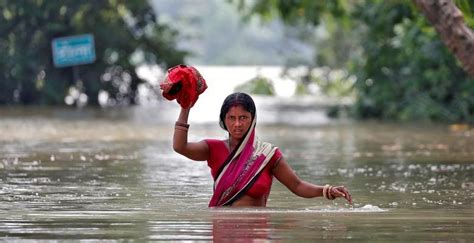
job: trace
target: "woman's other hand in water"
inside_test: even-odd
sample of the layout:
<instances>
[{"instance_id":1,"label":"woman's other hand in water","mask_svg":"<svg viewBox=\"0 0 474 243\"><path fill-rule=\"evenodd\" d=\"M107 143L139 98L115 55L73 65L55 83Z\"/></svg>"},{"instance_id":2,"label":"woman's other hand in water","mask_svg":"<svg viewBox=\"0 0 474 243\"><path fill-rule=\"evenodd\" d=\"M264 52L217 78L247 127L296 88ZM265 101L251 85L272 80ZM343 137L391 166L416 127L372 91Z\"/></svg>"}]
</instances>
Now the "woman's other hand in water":
<instances>
[{"instance_id":1,"label":"woman's other hand in water","mask_svg":"<svg viewBox=\"0 0 474 243\"><path fill-rule=\"evenodd\" d=\"M343 186L335 186L331 188L330 193L334 198L341 197L345 198L351 205L352 203L352 199L350 194L347 189Z\"/></svg>"}]
</instances>

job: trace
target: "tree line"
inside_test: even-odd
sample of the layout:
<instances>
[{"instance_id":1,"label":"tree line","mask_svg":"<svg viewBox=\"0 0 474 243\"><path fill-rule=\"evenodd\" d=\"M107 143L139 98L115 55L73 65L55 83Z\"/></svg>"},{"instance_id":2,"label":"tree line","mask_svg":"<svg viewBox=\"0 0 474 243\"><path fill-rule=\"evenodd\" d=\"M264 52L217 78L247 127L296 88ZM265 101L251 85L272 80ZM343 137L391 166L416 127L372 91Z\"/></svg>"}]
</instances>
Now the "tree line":
<instances>
[{"instance_id":1,"label":"tree line","mask_svg":"<svg viewBox=\"0 0 474 243\"><path fill-rule=\"evenodd\" d=\"M301 29L301 38L315 35L315 27L323 26L328 34L326 38L315 43L317 50L312 63L308 63L308 71L315 67L324 67L347 70L347 75L357 77L350 87L355 95L354 116L364 118L376 118L402 120L423 119L453 122L474 122L474 73L474 54L473 13L468 1L439 0L391 1L374 0L358 1L335 0L329 1L263 0L250 1L234 0L230 3L241 10L242 16L259 16L262 20L279 18L289 25ZM0 4L2 11L0 15L0 104L49 105L80 104L85 101L88 105L100 105L99 94L107 96L107 105L132 105L136 103L139 86L148 84L137 75L136 67L143 64L155 64L164 69L182 62L189 52L179 49L176 45L179 32L157 21L157 16L147 1L104 0L94 1L56 1L2 0ZM51 40L57 37L76 35L84 33L93 33L96 46L96 61L92 64L60 68L54 67L51 50ZM319 81L309 72L299 80L304 84Z\"/></svg>"},{"instance_id":2,"label":"tree line","mask_svg":"<svg viewBox=\"0 0 474 243\"><path fill-rule=\"evenodd\" d=\"M146 82L137 75L136 66L147 63L159 65L164 68L182 63L187 53L177 49L175 45L178 32L157 22L155 13L146 0L131 1L119 0L80 1L72 0L58 1L4 0L0 2L0 49L2 53L0 57L0 104L45 105L64 105L66 101L71 104L79 104L99 105L99 92L106 94L108 103L116 105L135 104L138 87ZM77 67L68 67L58 68L54 66L51 48L51 42L54 38L81 34L92 33L95 41L96 59L94 63Z\"/></svg>"},{"instance_id":3,"label":"tree line","mask_svg":"<svg viewBox=\"0 0 474 243\"><path fill-rule=\"evenodd\" d=\"M474 33L474 13L468 0L438 0L394 1L376 0L354 1L337 0L333 1L313 1L259 0L253 1L233 0L245 16L257 15L264 19L281 18L290 26L325 26L330 36L324 41L316 44L319 51L309 66L348 70L347 76L356 76L355 82L349 84L355 95L355 105L351 111L355 117L400 120L433 120L449 122L474 122ZM302 83L321 82L320 78L309 73L301 78ZM329 80L328 86L341 80Z\"/></svg>"}]
</instances>

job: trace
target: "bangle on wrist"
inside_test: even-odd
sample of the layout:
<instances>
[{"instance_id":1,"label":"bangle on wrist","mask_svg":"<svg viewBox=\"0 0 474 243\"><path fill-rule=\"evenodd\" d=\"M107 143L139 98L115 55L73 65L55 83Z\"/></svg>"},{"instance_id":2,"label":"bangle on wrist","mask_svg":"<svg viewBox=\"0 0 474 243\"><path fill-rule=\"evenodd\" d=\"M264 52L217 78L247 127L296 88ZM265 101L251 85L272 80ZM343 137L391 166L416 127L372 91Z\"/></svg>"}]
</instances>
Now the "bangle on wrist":
<instances>
[{"instance_id":1,"label":"bangle on wrist","mask_svg":"<svg viewBox=\"0 0 474 243\"><path fill-rule=\"evenodd\" d=\"M332 195L332 189L335 188L331 185L327 184L323 187L323 195L326 199L330 200L334 200L336 197Z\"/></svg>"},{"instance_id":2,"label":"bangle on wrist","mask_svg":"<svg viewBox=\"0 0 474 243\"><path fill-rule=\"evenodd\" d=\"M337 197L333 196L332 191L334 187L335 186L330 186L328 190L327 195L328 200L333 200Z\"/></svg>"},{"instance_id":3,"label":"bangle on wrist","mask_svg":"<svg viewBox=\"0 0 474 243\"><path fill-rule=\"evenodd\" d=\"M184 131L187 132L188 130L188 128L181 126L175 126L175 129L178 130Z\"/></svg>"},{"instance_id":4,"label":"bangle on wrist","mask_svg":"<svg viewBox=\"0 0 474 243\"><path fill-rule=\"evenodd\" d=\"M178 121L175 122L175 127L183 127L187 129L188 129L190 125L189 124Z\"/></svg>"},{"instance_id":5,"label":"bangle on wrist","mask_svg":"<svg viewBox=\"0 0 474 243\"><path fill-rule=\"evenodd\" d=\"M328 192L328 188L331 186L328 184L326 184L323 188L323 196L327 199L328 199L327 192Z\"/></svg>"}]
</instances>

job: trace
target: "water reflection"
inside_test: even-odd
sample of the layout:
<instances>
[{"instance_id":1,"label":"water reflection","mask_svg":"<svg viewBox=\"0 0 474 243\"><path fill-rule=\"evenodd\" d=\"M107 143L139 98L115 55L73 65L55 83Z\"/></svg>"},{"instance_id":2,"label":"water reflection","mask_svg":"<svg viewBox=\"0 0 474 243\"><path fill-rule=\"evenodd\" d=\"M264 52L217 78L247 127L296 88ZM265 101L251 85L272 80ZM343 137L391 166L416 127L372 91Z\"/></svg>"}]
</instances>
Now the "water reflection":
<instances>
[{"instance_id":1,"label":"water reflection","mask_svg":"<svg viewBox=\"0 0 474 243\"><path fill-rule=\"evenodd\" d=\"M431 124L399 124L326 120L295 122L268 120L258 124L259 136L278 145L295 170L303 179L317 183L341 183L349 186L355 202L353 208L342 201L297 198L279 183L274 183L267 209L211 210L206 207L212 191L211 175L205 163L192 162L174 153L171 148L172 125L176 109L160 105L156 107L139 107L121 110L81 110L83 115L65 119L64 110L5 110L0 111L0 235L5 240L43 239L186 240L257 239L284 240L354 239L364 241L373 239L393 241L444 240L468 240L473 238L474 160L474 132L470 130L454 131L443 125ZM225 137L217 122L194 121L189 137L194 140L206 137ZM293 113L282 108L278 111L280 115L291 117ZM264 104L261 116L274 112L273 108L266 110ZM156 108L162 113L152 112Z\"/></svg>"},{"instance_id":2,"label":"water reflection","mask_svg":"<svg viewBox=\"0 0 474 243\"><path fill-rule=\"evenodd\" d=\"M275 239L273 235L272 229L270 226L269 213L263 213L255 214L243 212L229 213L213 213L212 221L213 225L212 232L213 240L217 242L226 242L239 239L239 241L250 242L254 240Z\"/></svg>"},{"instance_id":3,"label":"water reflection","mask_svg":"<svg viewBox=\"0 0 474 243\"><path fill-rule=\"evenodd\" d=\"M385 211L375 206L368 205L360 209L310 208L300 210L275 208L261 209L243 208L245 209L219 209L212 212L213 228L213 240L219 242L225 242L238 239L238 241L269 240L287 240L344 239L351 239L350 226L344 221L352 217L351 213L358 212L372 213ZM298 232L297 237L294 233L294 230Z\"/></svg>"}]
</instances>

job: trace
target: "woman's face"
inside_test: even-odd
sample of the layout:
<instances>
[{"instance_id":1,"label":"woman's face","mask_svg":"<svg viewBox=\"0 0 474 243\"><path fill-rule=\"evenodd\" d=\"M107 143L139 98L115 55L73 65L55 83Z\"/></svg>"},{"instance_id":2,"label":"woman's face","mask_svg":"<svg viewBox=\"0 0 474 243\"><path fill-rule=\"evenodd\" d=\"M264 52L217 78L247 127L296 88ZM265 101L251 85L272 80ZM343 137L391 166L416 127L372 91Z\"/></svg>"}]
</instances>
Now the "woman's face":
<instances>
[{"instance_id":1,"label":"woman's face","mask_svg":"<svg viewBox=\"0 0 474 243\"><path fill-rule=\"evenodd\" d=\"M242 106L238 105L239 106L232 106L227 113L225 117L225 124L229 133L231 137L238 140L242 139L245 134L250 127L251 125L252 120L251 113L245 110Z\"/></svg>"}]
</instances>

